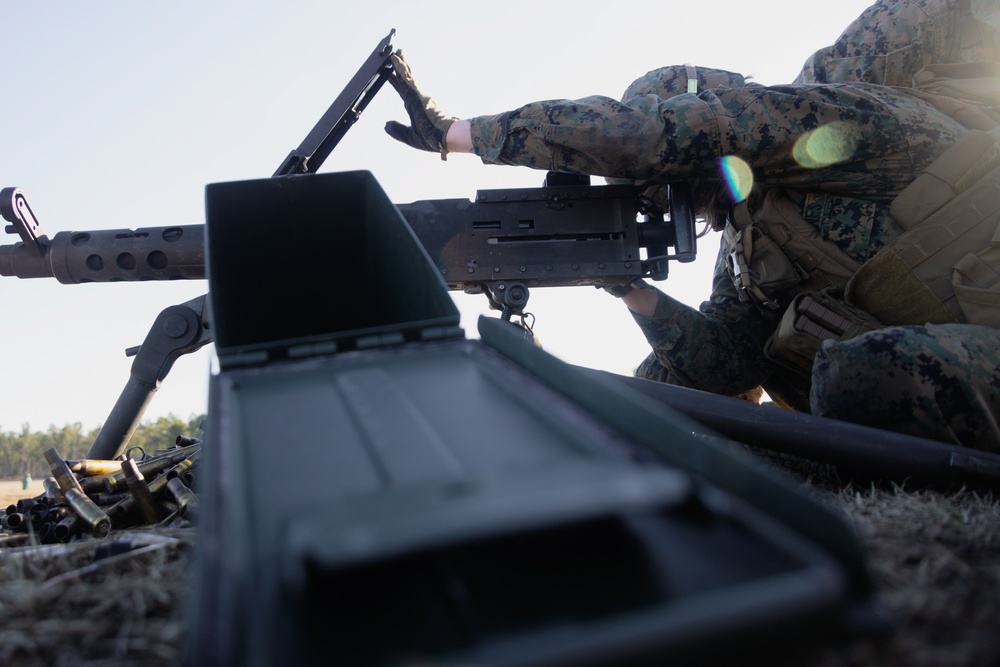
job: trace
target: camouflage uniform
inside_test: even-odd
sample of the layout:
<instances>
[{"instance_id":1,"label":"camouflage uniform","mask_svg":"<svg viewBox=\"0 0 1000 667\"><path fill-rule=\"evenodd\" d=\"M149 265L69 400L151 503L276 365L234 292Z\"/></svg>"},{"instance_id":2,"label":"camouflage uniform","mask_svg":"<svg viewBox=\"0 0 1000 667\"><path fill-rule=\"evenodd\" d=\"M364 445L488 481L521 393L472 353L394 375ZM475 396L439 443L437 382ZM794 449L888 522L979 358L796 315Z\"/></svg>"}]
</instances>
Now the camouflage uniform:
<instances>
[{"instance_id":1,"label":"camouflage uniform","mask_svg":"<svg viewBox=\"0 0 1000 667\"><path fill-rule=\"evenodd\" d=\"M861 82L895 86L909 86L914 74L925 65L964 62L997 62L1000 58L1000 39L996 30L1000 17L996 0L899 0L876 2L845 30L834 44L818 51L808 59L797 79L796 83Z\"/></svg>"},{"instance_id":2,"label":"camouflage uniform","mask_svg":"<svg viewBox=\"0 0 1000 667\"><path fill-rule=\"evenodd\" d=\"M886 423L907 425L905 431L918 436L1000 452L1000 432L997 422L1000 417L1000 330L983 326L950 324L946 325L900 326L877 330L837 344L827 341L822 345L814 363L811 401L814 413L837 418L850 417L850 421L882 428Z\"/></svg>"},{"instance_id":3,"label":"camouflage uniform","mask_svg":"<svg viewBox=\"0 0 1000 667\"><path fill-rule=\"evenodd\" d=\"M827 342L820 350L813 368L810 402L813 413L873 426L905 425L905 433L1000 452L1000 332L992 328L964 325L890 328L841 343ZM857 81L908 87L914 74L928 64L1000 61L1000 5L994 0L904 0L896 2L877 1L846 29L834 44L818 51L805 64L795 82Z\"/></svg>"},{"instance_id":4,"label":"camouflage uniform","mask_svg":"<svg viewBox=\"0 0 1000 667\"><path fill-rule=\"evenodd\" d=\"M684 93L691 68L673 67L652 71L632 84L620 101L604 97L536 102L502 114L471 119L473 150L487 163L516 165L652 183L685 180L693 184L697 208L704 213L726 210L736 202L727 187L722 158L737 156L752 166L755 188L790 199L819 233L861 264L902 233L889 214L889 203L927 164L967 131L936 109L900 91L864 83L798 84L779 86L742 85L741 77L724 72L722 84L696 94ZM809 410L809 381L768 361L761 351L781 316L740 300L720 254L710 299L697 311L660 292L653 316L633 315L654 350L637 370L637 375L727 395L741 395L761 385L776 399L798 410ZM996 417L1000 412L1000 392L994 391L981 414L957 429L912 428L912 419L894 413L877 426L973 445L983 441L971 424L996 432ZM807 167L797 158L796 141L818 128L836 128L838 143L850 149L844 158ZM988 359L995 388L1000 362L995 330L986 329L975 345ZM851 414L827 403L823 413L852 420ZM955 400L942 410L944 423L961 403ZM851 368L841 363L839 377L850 376ZM828 372L838 364L826 361L819 372ZM861 348L844 348L849 354Z\"/></svg>"}]
</instances>

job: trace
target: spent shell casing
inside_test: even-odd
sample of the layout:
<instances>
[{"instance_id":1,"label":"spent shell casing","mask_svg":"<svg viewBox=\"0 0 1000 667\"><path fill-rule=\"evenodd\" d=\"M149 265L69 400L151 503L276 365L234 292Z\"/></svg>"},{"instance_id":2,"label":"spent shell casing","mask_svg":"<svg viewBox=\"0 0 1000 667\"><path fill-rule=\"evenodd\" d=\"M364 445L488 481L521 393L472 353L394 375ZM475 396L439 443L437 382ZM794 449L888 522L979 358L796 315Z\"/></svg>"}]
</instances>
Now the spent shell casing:
<instances>
[{"instance_id":1,"label":"spent shell casing","mask_svg":"<svg viewBox=\"0 0 1000 667\"><path fill-rule=\"evenodd\" d=\"M83 494L84 492L75 476L55 448L50 448L43 453L50 466L53 476L56 480L64 495L68 489L74 489Z\"/></svg>"},{"instance_id":2,"label":"spent shell casing","mask_svg":"<svg viewBox=\"0 0 1000 667\"><path fill-rule=\"evenodd\" d=\"M64 502L63 492L57 481L54 477L46 477L43 481L43 487L47 498L54 503L60 503Z\"/></svg>"},{"instance_id":3,"label":"spent shell casing","mask_svg":"<svg viewBox=\"0 0 1000 667\"><path fill-rule=\"evenodd\" d=\"M78 516L90 527L93 534L98 537L105 537L111 530L111 521L107 514L95 503L81 491L70 489L65 492L66 501Z\"/></svg>"},{"instance_id":4,"label":"spent shell casing","mask_svg":"<svg viewBox=\"0 0 1000 667\"><path fill-rule=\"evenodd\" d=\"M67 542L81 531L81 525L82 521L79 516L74 514L63 519L55 525L54 536L59 542Z\"/></svg>"},{"instance_id":5,"label":"spent shell casing","mask_svg":"<svg viewBox=\"0 0 1000 667\"><path fill-rule=\"evenodd\" d=\"M116 473L108 473L108 474L85 477L79 480L80 485L84 492L90 495L97 493L106 492L107 486L107 480ZM120 474L120 462L119 469L118 474Z\"/></svg>"},{"instance_id":6,"label":"spent shell casing","mask_svg":"<svg viewBox=\"0 0 1000 667\"><path fill-rule=\"evenodd\" d=\"M167 485L167 489L176 501L181 511L186 513L190 509L196 509L199 503L199 499L193 491L183 484L180 478L175 477L168 480Z\"/></svg>"},{"instance_id":7,"label":"spent shell casing","mask_svg":"<svg viewBox=\"0 0 1000 667\"><path fill-rule=\"evenodd\" d=\"M5 526L9 531L19 532L23 532L27 530L27 524L25 516L19 512L7 513L4 522Z\"/></svg>"},{"instance_id":8,"label":"spent shell casing","mask_svg":"<svg viewBox=\"0 0 1000 667\"><path fill-rule=\"evenodd\" d=\"M156 523L160 521L160 514L156 507L150 490L134 459L127 459L121 466L130 493L135 500L137 506L145 521L149 523Z\"/></svg>"},{"instance_id":9,"label":"spent shell casing","mask_svg":"<svg viewBox=\"0 0 1000 667\"><path fill-rule=\"evenodd\" d=\"M67 460L66 462L71 471L81 476L88 477L119 472L121 469L121 460L89 459L79 459L77 460Z\"/></svg>"}]
</instances>

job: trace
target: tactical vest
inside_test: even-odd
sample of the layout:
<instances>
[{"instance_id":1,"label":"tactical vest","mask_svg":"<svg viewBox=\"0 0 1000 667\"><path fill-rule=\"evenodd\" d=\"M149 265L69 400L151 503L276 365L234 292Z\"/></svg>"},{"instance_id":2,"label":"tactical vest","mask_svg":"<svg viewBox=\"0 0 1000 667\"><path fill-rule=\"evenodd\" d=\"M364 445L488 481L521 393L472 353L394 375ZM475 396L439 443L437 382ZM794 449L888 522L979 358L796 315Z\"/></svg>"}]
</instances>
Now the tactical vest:
<instances>
[{"instance_id":1,"label":"tactical vest","mask_svg":"<svg viewBox=\"0 0 1000 667\"><path fill-rule=\"evenodd\" d=\"M992 63L929 66L915 76L916 94L972 129L968 135L944 152L893 201L889 214L907 231L861 266L833 243L821 238L791 200L774 190L734 207L725 232L729 269L741 298L751 299L764 309L785 310L778 327L765 346L765 354L771 359L808 377L818 345L825 339L845 340L866 331L888 325L963 322L1000 328L1000 66Z\"/></svg>"}]
</instances>

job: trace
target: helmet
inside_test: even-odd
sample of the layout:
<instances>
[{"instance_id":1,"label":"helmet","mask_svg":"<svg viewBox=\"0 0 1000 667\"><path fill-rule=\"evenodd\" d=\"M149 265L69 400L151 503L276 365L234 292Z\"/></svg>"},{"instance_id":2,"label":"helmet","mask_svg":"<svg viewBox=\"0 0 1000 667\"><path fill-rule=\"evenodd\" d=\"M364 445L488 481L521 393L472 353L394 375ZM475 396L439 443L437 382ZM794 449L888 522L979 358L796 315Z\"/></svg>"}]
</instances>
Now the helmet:
<instances>
[{"instance_id":1,"label":"helmet","mask_svg":"<svg viewBox=\"0 0 1000 667\"><path fill-rule=\"evenodd\" d=\"M746 82L743 75L725 70L685 65L664 67L654 70L635 80L627 89L622 98L622 102L626 104L636 97L652 94L662 98L667 98L686 93L697 93L703 90L720 87L735 88L743 87Z\"/></svg>"}]
</instances>

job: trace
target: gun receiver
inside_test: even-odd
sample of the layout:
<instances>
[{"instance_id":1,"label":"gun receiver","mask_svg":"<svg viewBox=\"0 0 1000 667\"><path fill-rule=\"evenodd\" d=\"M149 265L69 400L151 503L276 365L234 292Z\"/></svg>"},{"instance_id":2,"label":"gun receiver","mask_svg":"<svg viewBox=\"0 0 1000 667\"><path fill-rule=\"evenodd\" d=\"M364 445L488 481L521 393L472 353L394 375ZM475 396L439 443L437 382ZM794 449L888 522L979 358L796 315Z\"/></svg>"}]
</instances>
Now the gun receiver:
<instances>
[{"instance_id":1,"label":"gun receiver","mask_svg":"<svg viewBox=\"0 0 1000 667\"><path fill-rule=\"evenodd\" d=\"M694 260L693 216L678 222L660 213L652 216L632 185L596 186L575 185L520 189L479 190L474 199L424 200L397 206L451 289L497 296L515 282L527 287L621 284L642 277L661 280L667 277L667 260L688 261ZM24 278L53 277L66 284L155 280L204 279L204 225L58 233L43 253L35 253L35 246L21 242L0 247L0 275ZM676 201L684 194L678 185L671 198ZM667 254L670 246L676 247L675 254Z\"/></svg>"},{"instance_id":2,"label":"gun receiver","mask_svg":"<svg viewBox=\"0 0 1000 667\"><path fill-rule=\"evenodd\" d=\"M490 190L479 191L474 201L460 199L432 200L396 205L441 273L449 289L486 294L493 308L519 313L527 296L527 288L588 285L594 286L624 284L643 277L661 280L667 277L667 260L690 261L695 257L693 216L683 220L668 218L642 201L634 186L547 185L541 188ZM671 199L688 198L687 191L677 188ZM667 254L670 246L677 248L675 254Z\"/></svg>"}]
</instances>

